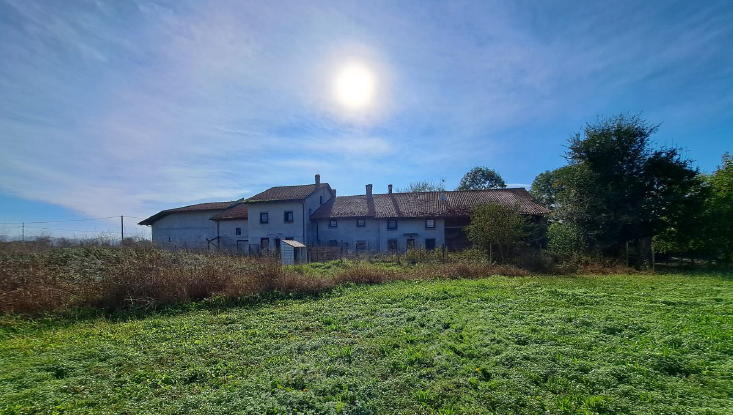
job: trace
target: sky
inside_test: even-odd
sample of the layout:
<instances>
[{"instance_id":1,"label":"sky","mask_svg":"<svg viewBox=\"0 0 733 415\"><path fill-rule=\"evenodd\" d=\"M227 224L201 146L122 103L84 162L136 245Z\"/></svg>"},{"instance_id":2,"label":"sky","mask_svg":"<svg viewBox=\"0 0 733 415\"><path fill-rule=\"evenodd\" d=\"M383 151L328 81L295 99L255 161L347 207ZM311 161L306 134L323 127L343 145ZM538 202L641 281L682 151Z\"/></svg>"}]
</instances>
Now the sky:
<instances>
[{"instance_id":1,"label":"sky","mask_svg":"<svg viewBox=\"0 0 733 415\"><path fill-rule=\"evenodd\" d=\"M733 1L703 1L288 1L0 0L0 236L18 237L21 222L71 221L27 225L27 235L78 236L119 234L119 215L125 215L127 234L146 235L149 230L134 223L163 209L207 201L238 200L273 186L312 183L316 172L341 195L364 194L364 184L373 183L377 193L418 180L439 181L454 189L463 174L476 165L497 169L510 186L529 186L538 173L561 166L568 137L599 116L630 112L662 126L654 137L658 145L681 147L702 171L714 171L723 153L733 147ZM372 77L369 102L355 109L341 101L333 87L347 66L356 64Z\"/></svg>"}]
</instances>

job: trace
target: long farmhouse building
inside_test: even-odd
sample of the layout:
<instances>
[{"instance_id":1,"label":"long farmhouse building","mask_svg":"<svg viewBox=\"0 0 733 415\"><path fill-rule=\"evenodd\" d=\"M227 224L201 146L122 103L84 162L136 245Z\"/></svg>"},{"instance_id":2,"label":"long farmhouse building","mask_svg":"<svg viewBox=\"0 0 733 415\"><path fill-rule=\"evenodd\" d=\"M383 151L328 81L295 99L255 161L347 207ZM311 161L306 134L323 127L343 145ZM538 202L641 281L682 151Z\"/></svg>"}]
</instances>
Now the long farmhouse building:
<instances>
[{"instance_id":1,"label":"long farmhouse building","mask_svg":"<svg viewBox=\"0 0 733 415\"><path fill-rule=\"evenodd\" d=\"M216 249L255 253L281 248L283 243L289 246L337 246L349 251L373 251L377 252L402 251L412 248L432 249L444 246L450 250L462 249L468 245L463 229L469 222L472 209L478 205L497 204L517 207L520 213L539 218L548 213L548 209L540 204L523 188L459 191L396 193L389 184L387 193L373 193L373 186L368 184L364 195L336 196L336 191L327 183L320 183L320 176L316 175L314 184L273 187L251 197L237 201L206 203L164 210L139 223L151 226L153 242L161 247L200 249Z\"/></svg>"}]
</instances>

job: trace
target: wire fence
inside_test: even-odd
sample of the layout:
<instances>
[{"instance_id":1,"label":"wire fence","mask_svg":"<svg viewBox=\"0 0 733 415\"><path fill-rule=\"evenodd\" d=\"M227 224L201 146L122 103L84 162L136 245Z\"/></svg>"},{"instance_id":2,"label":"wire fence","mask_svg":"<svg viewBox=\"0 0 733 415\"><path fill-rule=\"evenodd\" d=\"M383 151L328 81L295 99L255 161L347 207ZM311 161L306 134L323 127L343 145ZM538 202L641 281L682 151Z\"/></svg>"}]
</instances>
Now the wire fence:
<instances>
[{"instance_id":1,"label":"wire fence","mask_svg":"<svg viewBox=\"0 0 733 415\"><path fill-rule=\"evenodd\" d=\"M125 239L151 239L151 232L148 227L139 225L136 223L144 218L133 216L120 215L115 216L75 219L34 221L6 222L0 222L0 241L29 241L41 238L46 239L104 239L108 241L121 241Z\"/></svg>"}]
</instances>

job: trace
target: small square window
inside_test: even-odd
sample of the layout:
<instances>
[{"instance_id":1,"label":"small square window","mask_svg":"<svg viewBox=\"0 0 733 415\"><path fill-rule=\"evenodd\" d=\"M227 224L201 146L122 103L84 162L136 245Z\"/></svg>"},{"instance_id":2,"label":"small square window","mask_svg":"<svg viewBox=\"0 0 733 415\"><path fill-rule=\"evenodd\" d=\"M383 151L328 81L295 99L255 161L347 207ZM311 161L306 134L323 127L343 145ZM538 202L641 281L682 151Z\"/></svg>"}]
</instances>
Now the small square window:
<instances>
[{"instance_id":1,"label":"small square window","mask_svg":"<svg viewBox=\"0 0 733 415\"><path fill-rule=\"evenodd\" d=\"M365 251L367 247L366 241L357 241L356 244L356 250L360 252L363 251Z\"/></svg>"},{"instance_id":2,"label":"small square window","mask_svg":"<svg viewBox=\"0 0 733 415\"><path fill-rule=\"evenodd\" d=\"M357 219L357 227L365 227L365 219Z\"/></svg>"},{"instance_id":3,"label":"small square window","mask_svg":"<svg viewBox=\"0 0 733 415\"><path fill-rule=\"evenodd\" d=\"M241 228L235 228L235 235L239 236L240 234L241 236Z\"/></svg>"},{"instance_id":4,"label":"small square window","mask_svg":"<svg viewBox=\"0 0 733 415\"><path fill-rule=\"evenodd\" d=\"M397 220L393 219L389 219L387 225L387 229L388 229L392 230L397 229Z\"/></svg>"},{"instance_id":5,"label":"small square window","mask_svg":"<svg viewBox=\"0 0 733 415\"><path fill-rule=\"evenodd\" d=\"M425 226L426 228L430 229L434 229L435 227L435 220L433 219L426 219Z\"/></svg>"},{"instance_id":6,"label":"small square window","mask_svg":"<svg viewBox=\"0 0 733 415\"><path fill-rule=\"evenodd\" d=\"M285 212L284 213L284 222L287 223L292 223L293 221L293 211L287 211Z\"/></svg>"},{"instance_id":7,"label":"small square window","mask_svg":"<svg viewBox=\"0 0 733 415\"><path fill-rule=\"evenodd\" d=\"M329 228L336 228L337 226L337 221L336 219L332 219L330 220L329 221Z\"/></svg>"},{"instance_id":8,"label":"small square window","mask_svg":"<svg viewBox=\"0 0 733 415\"><path fill-rule=\"evenodd\" d=\"M269 221L269 217L267 212L261 212L260 215L260 223L265 224L267 224Z\"/></svg>"}]
</instances>

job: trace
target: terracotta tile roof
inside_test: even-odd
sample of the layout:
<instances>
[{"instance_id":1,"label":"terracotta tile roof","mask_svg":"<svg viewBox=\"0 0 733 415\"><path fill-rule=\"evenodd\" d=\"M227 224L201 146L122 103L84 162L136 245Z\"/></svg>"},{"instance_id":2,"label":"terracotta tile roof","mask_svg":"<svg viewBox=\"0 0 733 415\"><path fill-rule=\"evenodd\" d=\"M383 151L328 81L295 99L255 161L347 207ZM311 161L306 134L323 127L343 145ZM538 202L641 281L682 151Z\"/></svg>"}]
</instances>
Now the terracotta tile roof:
<instances>
[{"instance_id":1,"label":"terracotta tile roof","mask_svg":"<svg viewBox=\"0 0 733 415\"><path fill-rule=\"evenodd\" d=\"M248 219L248 209L246 204L242 203L236 203L232 205L226 210L210 218L210 219L215 221L226 220Z\"/></svg>"},{"instance_id":2,"label":"terracotta tile roof","mask_svg":"<svg viewBox=\"0 0 733 415\"><path fill-rule=\"evenodd\" d=\"M317 188L316 184L310 184L306 185L282 186L272 187L245 200L247 202L285 201L301 200L306 198L315 192ZM320 187L326 187L330 190L331 189L328 183L320 183Z\"/></svg>"},{"instance_id":3,"label":"terracotta tile roof","mask_svg":"<svg viewBox=\"0 0 733 415\"><path fill-rule=\"evenodd\" d=\"M156 221L170 214L175 213L194 212L205 211L222 210L226 209L234 203L234 201L227 202L212 202L202 203L164 210L140 222L139 225L151 225Z\"/></svg>"},{"instance_id":4,"label":"terracotta tile roof","mask_svg":"<svg viewBox=\"0 0 733 415\"><path fill-rule=\"evenodd\" d=\"M501 189L466 191L424 192L381 194L373 194L371 204L366 195L337 197L330 200L320 207L311 215L312 219L340 218L349 217L404 218L442 217L444 218L469 217L474 206L496 203L507 206L517 205L521 213L525 214L540 215L549 213L548 209L536 202L525 188L515 188L513 189Z\"/></svg>"}]
</instances>

